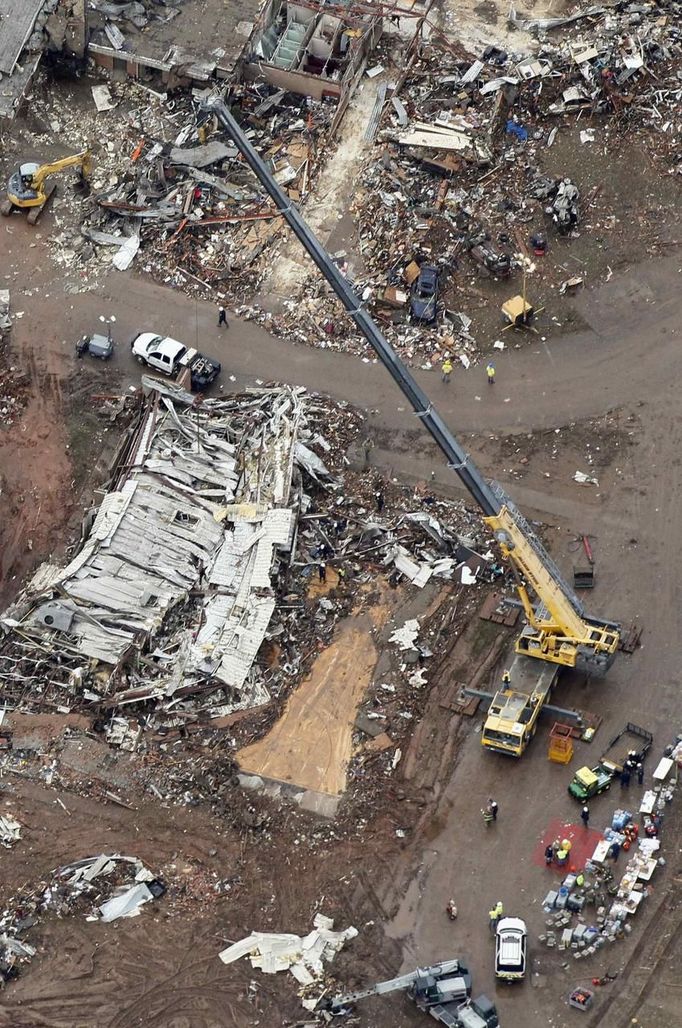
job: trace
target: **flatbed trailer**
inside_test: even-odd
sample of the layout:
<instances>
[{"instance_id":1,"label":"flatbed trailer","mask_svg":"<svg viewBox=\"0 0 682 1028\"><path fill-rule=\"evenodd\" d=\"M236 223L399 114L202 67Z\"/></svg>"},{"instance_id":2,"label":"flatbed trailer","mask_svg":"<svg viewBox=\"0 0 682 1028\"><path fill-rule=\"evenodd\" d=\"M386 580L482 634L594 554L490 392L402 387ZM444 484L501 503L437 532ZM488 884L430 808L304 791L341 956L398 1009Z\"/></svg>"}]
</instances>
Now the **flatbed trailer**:
<instances>
[{"instance_id":1,"label":"flatbed trailer","mask_svg":"<svg viewBox=\"0 0 682 1028\"><path fill-rule=\"evenodd\" d=\"M522 755L535 734L540 713L557 681L561 669L557 665L543 663L533 658L517 654L509 669L510 682L495 694L489 708L481 737L482 745L489 750L518 757Z\"/></svg>"}]
</instances>

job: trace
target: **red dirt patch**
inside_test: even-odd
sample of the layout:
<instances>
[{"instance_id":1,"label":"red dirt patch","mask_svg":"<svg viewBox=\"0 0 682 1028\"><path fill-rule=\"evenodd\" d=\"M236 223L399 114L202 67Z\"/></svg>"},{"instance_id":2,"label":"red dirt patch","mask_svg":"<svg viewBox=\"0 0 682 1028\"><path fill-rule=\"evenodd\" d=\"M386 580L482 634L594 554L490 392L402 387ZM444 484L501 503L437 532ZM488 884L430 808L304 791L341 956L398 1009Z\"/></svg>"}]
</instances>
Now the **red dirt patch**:
<instances>
[{"instance_id":1,"label":"red dirt patch","mask_svg":"<svg viewBox=\"0 0 682 1028\"><path fill-rule=\"evenodd\" d=\"M578 825L567 823L558 817L549 822L541 839L534 848L531 859L536 866L546 867L544 852L547 846L552 844L555 839L568 839L571 843L570 858L567 866L562 867L552 865L551 869L563 876L570 871L574 871L583 867L594 851L596 846L603 838L603 834L593 829L585 828L582 824Z\"/></svg>"}]
</instances>

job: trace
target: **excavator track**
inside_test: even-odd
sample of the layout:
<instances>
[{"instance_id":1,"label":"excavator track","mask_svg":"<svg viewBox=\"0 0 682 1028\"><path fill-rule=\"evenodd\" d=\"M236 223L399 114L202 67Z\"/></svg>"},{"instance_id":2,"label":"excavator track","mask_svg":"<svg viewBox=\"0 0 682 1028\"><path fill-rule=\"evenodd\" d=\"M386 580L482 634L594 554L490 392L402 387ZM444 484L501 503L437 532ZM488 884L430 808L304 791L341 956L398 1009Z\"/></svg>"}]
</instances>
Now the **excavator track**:
<instances>
[{"instance_id":1,"label":"excavator track","mask_svg":"<svg viewBox=\"0 0 682 1028\"><path fill-rule=\"evenodd\" d=\"M45 201L39 206L30 208L27 220L30 225L35 225L45 209L49 204L56 190L56 183L52 183L47 185L44 191L45 193Z\"/></svg>"}]
</instances>

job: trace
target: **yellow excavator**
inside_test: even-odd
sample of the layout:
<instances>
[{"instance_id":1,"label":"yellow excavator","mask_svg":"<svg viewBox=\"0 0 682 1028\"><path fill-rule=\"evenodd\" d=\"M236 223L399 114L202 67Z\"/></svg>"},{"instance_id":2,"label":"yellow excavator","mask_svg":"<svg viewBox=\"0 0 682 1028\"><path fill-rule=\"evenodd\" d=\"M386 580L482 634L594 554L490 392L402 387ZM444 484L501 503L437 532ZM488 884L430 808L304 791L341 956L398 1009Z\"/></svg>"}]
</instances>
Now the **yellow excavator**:
<instances>
[{"instance_id":1,"label":"yellow excavator","mask_svg":"<svg viewBox=\"0 0 682 1028\"><path fill-rule=\"evenodd\" d=\"M79 167L78 189L85 189L91 169L91 155L89 150L85 150L80 153L62 158L42 165L34 162L24 163L13 173L8 182L6 199L0 205L0 213L5 216L9 216L15 208L29 211L28 220L30 224L35 225L56 190L56 183L47 181L50 177L73 167Z\"/></svg>"}]
</instances>

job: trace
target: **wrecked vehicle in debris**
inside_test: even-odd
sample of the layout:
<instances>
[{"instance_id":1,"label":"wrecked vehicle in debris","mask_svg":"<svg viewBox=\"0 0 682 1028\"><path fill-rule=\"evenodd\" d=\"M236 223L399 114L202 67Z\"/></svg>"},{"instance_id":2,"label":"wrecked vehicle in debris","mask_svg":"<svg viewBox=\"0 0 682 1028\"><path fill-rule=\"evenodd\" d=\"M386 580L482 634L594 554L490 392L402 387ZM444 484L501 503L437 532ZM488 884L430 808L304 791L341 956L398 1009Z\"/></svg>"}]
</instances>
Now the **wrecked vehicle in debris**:
<instances>
[{"instance_id":1,"label":"wrecked vehicle in debris","mask_svg":"<svg viewBox=\"0 0 682 1028\"><path fill-rule=\"evenodd\" d=\"M497 277L507 277L511 274L512 266L512 261L510 255L496 250L489 244L485 243L481 243L472 247L470 251L471 257L486 271L490 274Z\"/></svg>"},{"instance_id":2,"label":"wrecked vehicle in debris","mask_svg":"<svg viewBox=\"0 0 682 1028\"><path fill-rule=\"evenodd\" d=\"M410 312L413 319L429 323L435 321L437 309L438 285L438 270L432 265L423 265L412 285L410 301Z\"/></svg>"},{"instance_id":3,"label":"wrecked vehicle in debris","mask_svg":"<svg viewBox=\"0 0 682 1028\"><path fill-rule=\"evenodd\" d=\"M221 370L221 363L204 355L195 349L188 348L176 340L148 332L138 333L131 343L131 351L139 362L170 376L174 377L186 368L190 371L192 391L203 391L215 381Z\"/></svg>"}]
</instances>

